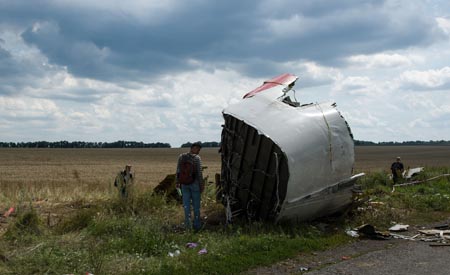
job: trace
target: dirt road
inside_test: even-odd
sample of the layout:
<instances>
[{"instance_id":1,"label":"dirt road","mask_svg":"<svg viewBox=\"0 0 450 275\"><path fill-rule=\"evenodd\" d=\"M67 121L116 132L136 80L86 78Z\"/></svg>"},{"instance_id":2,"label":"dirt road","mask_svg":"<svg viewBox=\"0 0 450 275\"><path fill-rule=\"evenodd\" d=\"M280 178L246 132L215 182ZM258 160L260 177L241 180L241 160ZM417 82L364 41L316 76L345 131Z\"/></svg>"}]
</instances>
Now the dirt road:
<instances>
[{"instance_id":1,"label":"dirt road","mask_svg":"<svg viewBox=\"0 0 450 275\"><path fill-rule=\"evenodd\" d=\"M421 275L425 274L442 275L446 275L450 274L450 246L431 246L437 242L413 241L400 239L380 240L361 239L349 244L325 251L311 254L300 254L295 258L280 262L270 267L261 267L250 271L245 274L296 274L319 275L378 275L382 274L397 275ZM416 230L412 230L407 235L415 234Z\"/></svg>"}]
</instances>

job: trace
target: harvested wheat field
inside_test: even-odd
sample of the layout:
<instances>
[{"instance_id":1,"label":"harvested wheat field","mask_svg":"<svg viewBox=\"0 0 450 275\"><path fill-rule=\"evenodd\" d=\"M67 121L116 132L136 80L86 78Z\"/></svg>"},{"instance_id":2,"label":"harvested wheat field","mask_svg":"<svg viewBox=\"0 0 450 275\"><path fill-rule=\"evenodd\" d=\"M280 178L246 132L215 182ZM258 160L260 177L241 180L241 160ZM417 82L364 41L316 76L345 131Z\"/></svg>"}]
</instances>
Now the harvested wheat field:
<instances>
[{"instance_id":1,"label":"harvested wheat field","mask_svg":"<svg viewBox=\"0 0 450 275\"><path fill-rule=\"evenodd\" d=\"M140 190L152 188L162 181L166 175L175 173L177 159L179 154L188 150L179 148L169 149L160 148L142 149L44 149L38 148L34 149L22 148L7 149L3 148L0 152L0 207L4 208L18 201L30 201L65 202L81 200L94 200L109 197L115 192L113 181L117 173L127 164L131 164L135 177L135 189ZM220 171L220 158L217 148L204 148L201 152L203 166L207 167L203 174L211 179Z\"/></svg>"},{"instance_id":2,"label":"harvested wheat field","mask_svg":"<svg viewBox=\"0 0 450 275\"><path fill-rule=\"evenodd\" d=\"M355 146L355 159L354 172L368 172L385 171L389 174L390 166L397 156L400 156L406 168L409 167L413 168L416 167L450 167L450 146Z\"/></svg>"},{"instance_id":3,"label":"harvested wheat field","mask_svg":"<svg viewBox=\"0 0 450 275\"><path fill-rule=\"evenodd\" d=\"M112 184L115 176L127 163L132 164L136 179L135 190L145 190L155 187L168 174L174 173L178 155L187 150L183 148L117 149L41 149L17 148L11 149L1 148L0 153L0 207L4 208L19 201L44 201L52 203L77 201L79 200L88 201L110 197L115 191ZM396 156L401 156L406 167L450 167L450 146L357 146L355 150L355 173L364 172L388 171ZM203 165L208 168L203 172L212 180L215 173L220 173L220 156L217 148L203 148L201 154Z\"/></svg>"}]
</instances>

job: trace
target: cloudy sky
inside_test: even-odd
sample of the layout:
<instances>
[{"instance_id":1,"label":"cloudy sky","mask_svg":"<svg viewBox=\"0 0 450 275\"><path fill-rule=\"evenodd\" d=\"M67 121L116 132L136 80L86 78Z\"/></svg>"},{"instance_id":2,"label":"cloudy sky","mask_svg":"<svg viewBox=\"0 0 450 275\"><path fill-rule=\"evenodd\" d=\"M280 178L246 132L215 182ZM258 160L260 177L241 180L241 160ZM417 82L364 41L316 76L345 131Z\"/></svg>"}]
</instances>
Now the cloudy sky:
<instances>
[{"instance_id":1,"label":"cloudy sky","mask_svg":"<svg viewBox=\"0 0 450 275\"><path fill-rule=\"evenodd\" d=\"M223 108L239 100L244 94L260 85L265 80L284 73L291 73L300 76L295 88L298 101L303 103L334 101L352 128L355 139L373 141L450 140L450 2L446 0L341 1L255 0L222 1L204 0L130 0L126 1L102 0L0 0L0 141L105 141L128 140L148 142L167 142L176 147L188 141L220 141Z\"/></svg>"}]
</instances>

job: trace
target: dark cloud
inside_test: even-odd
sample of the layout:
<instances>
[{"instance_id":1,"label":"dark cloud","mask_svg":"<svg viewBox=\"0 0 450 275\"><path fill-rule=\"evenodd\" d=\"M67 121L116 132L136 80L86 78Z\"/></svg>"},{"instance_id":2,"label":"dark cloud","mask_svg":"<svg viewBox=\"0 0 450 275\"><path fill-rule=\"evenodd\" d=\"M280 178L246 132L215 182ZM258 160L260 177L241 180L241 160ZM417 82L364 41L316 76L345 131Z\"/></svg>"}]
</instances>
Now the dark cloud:
<instances>
[{"instance_id":1,"label":"dark cloud","mask_svg":"<svg viewBox=\"0 0 450 275\"><path fill-rule=\"evenodd\" d=\"M24 87L31 85L34 81L34 76L41 76L43 72L39 72L34 65L27 62L20 62L15 59L10 52L5 49L1 47L1 39L0 42L0 95L10 95L19 93Z\"/></svg>"},{"instance_id":2,"label":"dark cloud","mask_svg":"<svg viewBox=\"0 0 450 275\"><path fill-rule=\"evenodd\" d=\"M16 23L22 18L26 28L22 35L25 41L38 47L52 63L67 67L68 71L77 76L113 81L148 79L149 75L172 73L197 68L199 64L212 63L216 66L231 66L242 69L243 73L255 75L272 75L278 73L276 64L293 60L309 60L324 64L338 64L345 57L355 54L367 54L416 46L428 45L441 36L434 20L418 7L409 8L409 2L372 1L292 1L198 1L186 4L180 8L176 7L158 16L158 20L141 20L127 13L113 12L85 6L74 6L68 8L51 1L40 1L40 8L33 12L28 1L15 1L10 4L2 4L0 16ZM198 60L198 64L189 61Z\"/></svg>"},{"instance_id":3,"label":"dark cloud","mask_svg":"<svg viewBox=\"0 0 450 275\"><path fill-rule=\"evenodd\" d=\"M0 80L8 78L18 74L20 71L19 64L14 60L12 54L11 56L10 52L1 47L1 43L2 41L0 39Z\"/></svg>"}]
</instances>

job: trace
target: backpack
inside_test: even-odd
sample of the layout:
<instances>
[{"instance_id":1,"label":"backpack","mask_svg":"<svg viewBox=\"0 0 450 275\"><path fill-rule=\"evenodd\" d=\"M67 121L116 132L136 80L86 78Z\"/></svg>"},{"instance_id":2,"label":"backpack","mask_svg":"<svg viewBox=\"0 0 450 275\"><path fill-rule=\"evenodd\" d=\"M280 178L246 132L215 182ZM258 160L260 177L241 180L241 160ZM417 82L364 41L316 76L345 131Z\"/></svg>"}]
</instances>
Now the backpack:
<instances>
[{"instance_id":1,"label":"backpack","mask_svg":"<svg viewBox=\"0 0 450 275\"><path fill-rule=\"evenodd\" d=\"M183 184L188 185L193 183L195 179L195 174L196 170L195 169L194 156L188 153L181 155L180 160L180 166L179 177L178 179L180 184Z\"/></svg>"}]
</instances>

